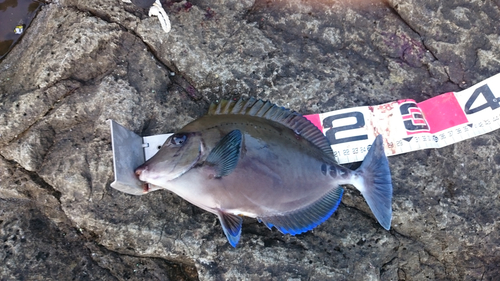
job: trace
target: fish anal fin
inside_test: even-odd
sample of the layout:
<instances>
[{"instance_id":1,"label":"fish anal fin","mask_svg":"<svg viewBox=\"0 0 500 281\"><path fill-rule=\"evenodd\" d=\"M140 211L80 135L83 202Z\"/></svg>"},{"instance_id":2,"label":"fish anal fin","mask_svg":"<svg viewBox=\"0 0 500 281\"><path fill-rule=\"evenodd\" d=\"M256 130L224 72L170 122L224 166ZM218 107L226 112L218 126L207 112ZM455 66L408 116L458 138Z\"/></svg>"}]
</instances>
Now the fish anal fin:
<instances>
[{"instance_id":1,"label":"fish anal fin","mask_svg":"<svg viewBox=\"0 0 500 281\"><path fill-rule=\"evenodd\" d=\"M321 224L329 218L338 207L340 203L343 192L343 188L339 186L330 191L317 201L300 209L281 215L262 217L257 218L261 221L269 228L275 227L284 234L296 235L310 230Z\"/></svg>"},{"instance_id":2,"label":"fish anal fin","mask_svg":"<svg viewBox=\"0 0 500 281\"><path fill-rule=\"evenodd\" d=\"M224 211L219 211L218 214L219 219L224 232L230 244L235 248L238 243L240 238L243 219L239 216L223 212Z\"/></svg>"},{"instance_id":3,"label":"fish anal fin","mask_svg":"<svg viewBox=\"0 0 500 281\"><path fill-rule=\"evenodd\" d=\"M230 132L219 141L208 156L206 162L208 165L213 166L216 172L216 177L220 177L225 176L231 173L235 168L238 162L240 156L242 137L242 133L238 130L234 130Z\"/></svg>"}]
</instances>

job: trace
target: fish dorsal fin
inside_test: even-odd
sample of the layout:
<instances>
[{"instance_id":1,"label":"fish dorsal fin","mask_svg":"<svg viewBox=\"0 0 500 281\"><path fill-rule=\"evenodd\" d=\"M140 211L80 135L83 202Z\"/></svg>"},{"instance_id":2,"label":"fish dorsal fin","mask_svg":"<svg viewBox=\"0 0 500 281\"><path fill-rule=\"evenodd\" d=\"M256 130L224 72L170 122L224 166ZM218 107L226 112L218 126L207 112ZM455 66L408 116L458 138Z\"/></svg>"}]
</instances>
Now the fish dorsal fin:
<instances>
[{"instance_id":1,"label":"fish dorsal fin","mask_svg":"<svg viewBox=\"0 0 500 281\"><path fill-rule=\"evenodd\" d=\"M311 230L328 219L339 206L343 192L343 188L339 186L333 189L317 201L309 205L297 210L295 210L285 214L258 218L261 221L269 228L275 227L284 234L296 235Z\"/></svg>"},{"instance_id":2,"label":"fish dorsal fin","mask_svg":"<svg viewBox=\"0 0 500 281\"><path fill-rule=\"evenodd\" d=\"M245 115L258 117L277 122L293 130L293 131L319 148L335 163L332 150L329 141L317 127L299 113L276 105L268 101L264 101L253 98L249 98L248 100L241 99L237 100L221 100L218 104L212 103L209 109L207 115L229 115L233 114L238 115Z\"/></svg>"},{"instance_id":3,"label":"fish dorsal fin","mask_svg":"<svg viewBox=\"0 0 500 281\"><path fill-rule=\"evenodd\" d=\"M219 211L218 214L219 219L224 232L230 244L234 247L236 247L237 243L238 243L240 238L243 219L239 216L223 212L224 211Z\"/></svg>"},{"instance_id":4,"label":"fish dorsal fin","mask_svg":"<svg viewBox=\"0 0 500 281\"><path fill-rule=\"evenodd\" d=\"M207 163L215 168L216 174L215 176L219 178L225 176L229 174L234 170L237 165L239 159L241 147L242 137L240 130L233 130L221 139L212 150L208 156L206 160Z\"/></svg>"}]
</instances>

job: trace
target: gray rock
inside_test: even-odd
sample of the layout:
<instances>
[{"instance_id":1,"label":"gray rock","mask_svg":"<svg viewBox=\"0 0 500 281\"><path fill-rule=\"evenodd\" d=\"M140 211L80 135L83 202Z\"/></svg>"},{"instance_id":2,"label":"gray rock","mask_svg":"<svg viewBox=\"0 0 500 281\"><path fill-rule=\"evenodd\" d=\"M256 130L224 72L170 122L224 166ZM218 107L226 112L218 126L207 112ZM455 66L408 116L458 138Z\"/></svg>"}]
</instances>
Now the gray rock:
<instances>
[{"instance_id":1,"label":"gray rock","mask_svg":"<svg viewBox=\"0 0 500 281\"><path fill-rule=\"evenodd\" d=\"M44 279L64 279L253 280L413 280L432 279L491 280L500 274L498 253L500 204L498 192L500 161L498 144L499 132L493 132L446 148L415 152L390 158L394 184L394 216L392 229L386 232L375 221L359 193L348 190L338 211L326 222L312 231L294 237L271 231L254 220L245 218L241 243L234 249L227 243L216 218L166 191L158 191L142 196L126 195L110 187L113 177L110 135L106 119L112 119L141 135L171 132L203 114L212 100L249 96L267 99L303 113L324 112L353 106L370 105L406 98L420 101L447 91L458 91L497 73L500 68L499 7L495 2L445 1L390 1L386 5L376 2L354 7L344 3L289 1L189 1L163 1L172 23L172 31L165 35L157 21L119 1L104 0L88 1L61 0L45 5L20 42L0 64L0 232L3 249L1 279L28 279L34 275Z\"/></svg>"},{"instance_id":2,"label":"gray rock","mask_svg":"<svg viewBox=\"0 0 500 281\"><path fill-rule=\"evenodd\" d=\"M131 0L132 3L137 6L144 9L149 8L152 6L155 1L156 0Z\"/></svg>"}]
</instances>

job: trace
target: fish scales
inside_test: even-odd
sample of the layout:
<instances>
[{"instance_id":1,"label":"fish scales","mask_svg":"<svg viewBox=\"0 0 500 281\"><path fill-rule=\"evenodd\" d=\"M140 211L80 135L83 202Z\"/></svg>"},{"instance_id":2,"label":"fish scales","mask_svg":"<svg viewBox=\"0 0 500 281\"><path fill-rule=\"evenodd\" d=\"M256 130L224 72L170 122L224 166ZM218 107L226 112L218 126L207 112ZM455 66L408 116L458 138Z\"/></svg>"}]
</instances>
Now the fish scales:
<instances>
[{"instance_id":1,"label":"fish scales","mask_svg":"<svg viewBox=\"0 0 500 281\"><path fill-rule=\"evenodd\" d=\"M274 226L283 233L296 234L310 230L326 220L338 207L343 191L341 185L352 184L360 190L378 220L384 228L389 229L392 215L392 185L387 159L384 154L381 135L377 137L366 159L358 170L352 171L336 164L330 145L320 130L298 113L276 106L271 103L253 99L245 100L241 99L237 101L224 101L210 107L208 114L188 124L168 139L156 155L135 170L140 180L170 190L195 205L217 215L229 242L234 246L239 242L241 230L241 215L257 218L270 228Z\"/></svg>"},{"instance_id":2,"label":"fish scales","mask_svg":"<svg viewBox=\"0 0 500 281\"><path fill-rule=\"evenodd\" d=\"M212 171L205 170L201 167L187 173L184 177L173 180L171 185L182 186L187 183L203 185L200 188L216 195L218 206L208 206L203 202L197 202L205 209L217 207L223 210L230 210L239 209L244 212L263 216L286 212L314 202L332 188L338 186L327 177L321 173L321 165L325 162L320 158L313 155L322 156L321 151L304 139L279 124L271 124L250 118L244 116L231 116L231 122L227 122L227 118L208 118L184 128L179 132L186 132L198 130L200 125L211 129L199 130L211 138L205 140L206 149L211 150L222 137L234 129L238 129L243 132L242 152L238 164L231 174L224 177L206 182ZM196 179L185 177L196 170L198 173ZM238 200L229 200L236 196L244 196Z\"/></svg>"}]
</instances>

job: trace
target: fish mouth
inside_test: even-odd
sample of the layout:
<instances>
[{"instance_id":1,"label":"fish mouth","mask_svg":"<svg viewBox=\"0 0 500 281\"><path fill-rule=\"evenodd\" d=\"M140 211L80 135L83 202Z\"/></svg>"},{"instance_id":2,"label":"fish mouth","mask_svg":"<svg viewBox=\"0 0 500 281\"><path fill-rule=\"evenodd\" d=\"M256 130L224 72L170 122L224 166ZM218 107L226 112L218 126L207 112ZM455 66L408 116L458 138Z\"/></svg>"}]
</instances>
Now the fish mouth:
<instances>
[{"instance_id":1,"label":"fish mouth","mask_svg":"<svg viewBox=\"0 0 500 281\"><path fill-rule=\"evenodd\" d=\"M147 166L146 166L143 164L134 170L134 173L136 177L140 182L140 187L143 191L144 195L145 194L151 191L153 191L152 190L149 183L147 181L143 180L144 177L143 172L147 170Z\"/></svg>"},{"instance_id":2,"label":"fish mouth","mask_svg":"<svg viewBox=\"0 0 500 281\"><path fill-rule=\"evenodd\" d=\"M145 163L143 164L137 168L136 168L134 172L136 176L140 181L144 183L149 183L147 182L149 181L144 178L154 179L158 177L153 177L149 171L149 168L147 164Z\"/></svg>"},{"instance_id":3,"label":"fish mouth","mask_svg":"<svg viewBox=\"0 0 500 281\"><path fill-rule=\"evenodd\" d=\"M193 168L199 162L202 157L204 149L202 141L200 142L200 146L197 154L193 161L186 166L182 169L176 169L180 165L179 161L175 161L175 165L174 163L169 170L165 171L158 170L160 167L152 167L153 164L147 162L136 168L134 172L137 179L143 183L148 184L152 184L156 186L164 186L165 182L169 182L174 180L180 177ZM177 157L183 157L181 155Z\"/></svg>"}]
</instances>

